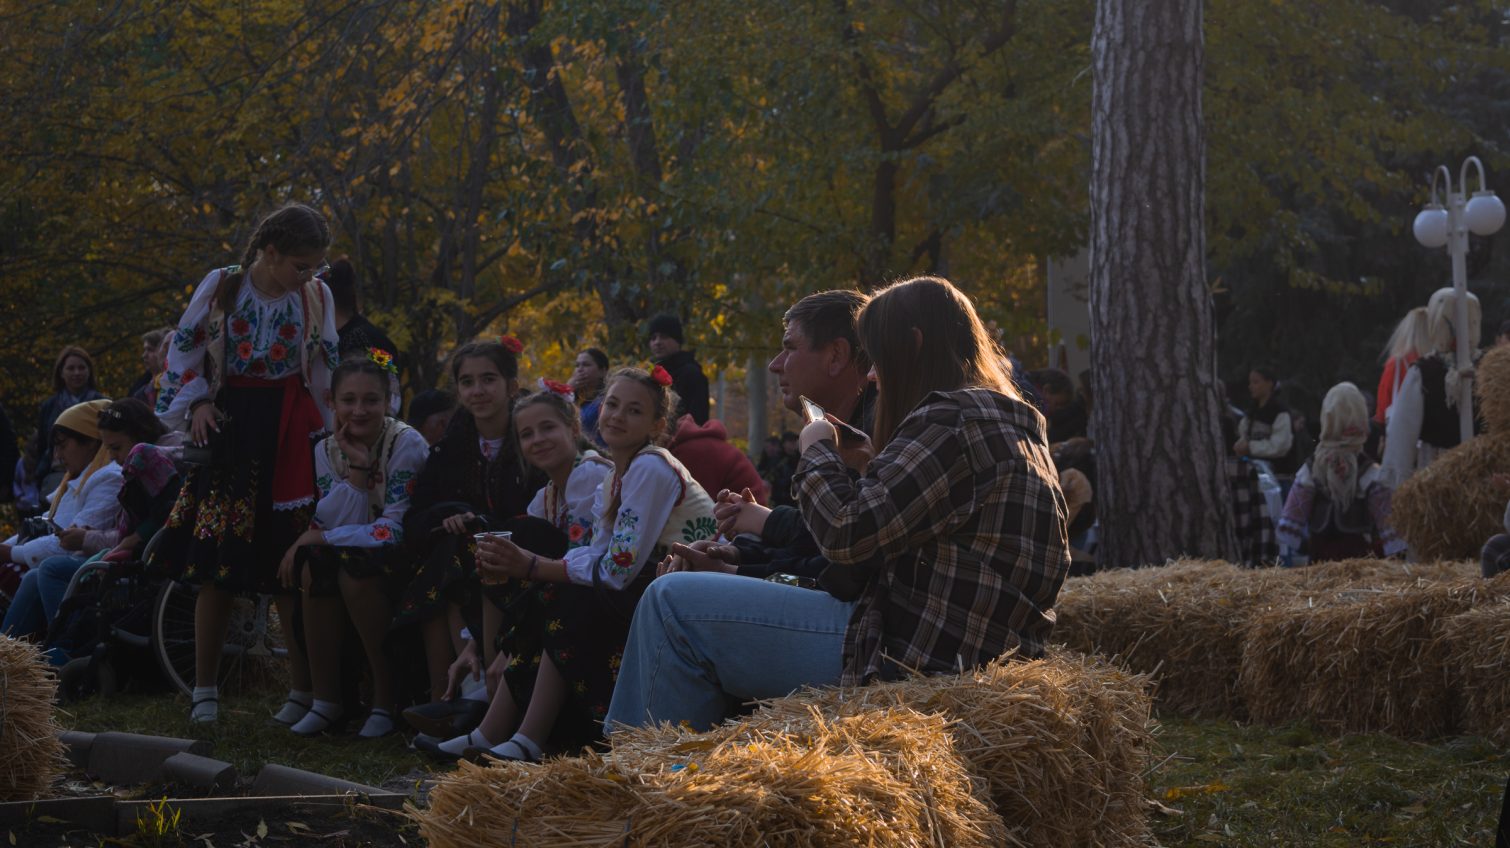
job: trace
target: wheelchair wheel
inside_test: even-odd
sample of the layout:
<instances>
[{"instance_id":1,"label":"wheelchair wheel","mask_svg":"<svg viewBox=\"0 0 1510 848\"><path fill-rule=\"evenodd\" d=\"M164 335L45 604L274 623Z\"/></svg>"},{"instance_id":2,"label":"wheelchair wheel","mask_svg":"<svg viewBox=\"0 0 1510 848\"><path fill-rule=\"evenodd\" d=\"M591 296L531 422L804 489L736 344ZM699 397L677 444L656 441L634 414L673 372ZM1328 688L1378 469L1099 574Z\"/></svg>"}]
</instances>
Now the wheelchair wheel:
<instances>
[{"instance_id":1,"label":"wheelchair wheel","mask_svg":"<svg viewBox=\"0 0 1510 848\"><path fill-rule=\"evenodd\" d=\"M172 686L186 696L191 696L195 681L195 615L198 587L169 580L164 582L154 606L151 641L153 650L163 673ZM216 684L225 690L227 682L237 674L245 647L232 635L223 646Z\"/></svg>"}]
</instances>

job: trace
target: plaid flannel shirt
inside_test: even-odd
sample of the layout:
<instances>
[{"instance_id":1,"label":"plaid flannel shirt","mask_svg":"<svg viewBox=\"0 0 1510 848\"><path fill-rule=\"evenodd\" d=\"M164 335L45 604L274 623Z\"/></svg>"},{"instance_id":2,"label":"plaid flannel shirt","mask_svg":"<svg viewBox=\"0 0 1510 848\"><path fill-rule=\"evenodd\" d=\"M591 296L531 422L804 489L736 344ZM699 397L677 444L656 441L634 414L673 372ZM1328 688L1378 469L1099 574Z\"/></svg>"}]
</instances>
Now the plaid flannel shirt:
<instances>
[{"instance_id":1,"label":"plaid flannel shirt","mask_svg":"<svg viewBox=\"0 0 1510 848\"><path fill-rule=\"evenodd\" d=\"M1252 464L1234 456L1225 458L1226 475L1231 489L1235 533L1238 544L1238 562L1250 566L1274 565L1279 556L1274 522L1259 483L1258 471Z\"/></svg>"},{"instance_id":2,"label":"plaid flannel shirt","mask_svg":"<svg viewBox=\"0 0 1510 848\"><path fill-rule=\"evenodd\" d=\"M883 557L885 565L869 583L852 613L845 636L842 684L853 685L897 676L903 671L941 672L982 665L1014 649L1029 657L1041 656L1054 622L1054 603L1070 565L1066 506L1047 447L1044 418L1025 403L987 389L931 393L902 421L892 439L871 462L864 476L853 475L829 441L813 445L802 456L793 481L802 514L822 552L835 564L857 564Z\"/></svg>"}]
</instances>

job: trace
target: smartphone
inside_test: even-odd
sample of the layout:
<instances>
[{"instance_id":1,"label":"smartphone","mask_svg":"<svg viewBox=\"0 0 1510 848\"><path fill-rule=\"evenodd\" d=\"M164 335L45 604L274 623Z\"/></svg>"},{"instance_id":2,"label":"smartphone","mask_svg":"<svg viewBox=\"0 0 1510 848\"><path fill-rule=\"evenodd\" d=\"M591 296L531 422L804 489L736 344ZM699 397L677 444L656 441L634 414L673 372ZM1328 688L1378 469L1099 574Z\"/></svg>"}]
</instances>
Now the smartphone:
<instances>
[{"instance_id":1,"label":"smartphone","mask_svg":"<svg viewBox=\"0 0 1510 848\"><path fill-rule=\"evenodd\" d=\"M799 396L799 400L802 407L804 418L806 423L811 423L815 421L825 419L826 414L823 408L805 396Z\"/></svg>"},{"instance_id":2,"label":"smartphone","mask_svg":"<svg viewBox=\"0 0 1510 848\"><path fill-rule=\"evenodd\" d=\"M806 424L818 420L826 420L826 411L820 406L805 396L799 396ZM867 440L868 436L852 426L842 422L835 423L831 421L836 430L841 441L850 442L861 442Z\"/></svg>"}]
</instances>

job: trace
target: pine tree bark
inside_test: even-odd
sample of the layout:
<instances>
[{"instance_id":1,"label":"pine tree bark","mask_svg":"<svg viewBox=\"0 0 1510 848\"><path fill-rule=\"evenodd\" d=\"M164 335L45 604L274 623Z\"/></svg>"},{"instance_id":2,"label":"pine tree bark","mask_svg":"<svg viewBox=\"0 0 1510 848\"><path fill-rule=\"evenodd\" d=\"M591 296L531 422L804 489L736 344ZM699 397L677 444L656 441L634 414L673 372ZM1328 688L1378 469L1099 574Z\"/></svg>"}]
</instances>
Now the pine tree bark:
<instances>
[{"instance_id":1,"label":"pine tree bark","mask_svg":"<svg viewBox=\"0 0 1510 848\"><path fill-rule=\"evenodd\" d=\"M1093 424L1098 443L1098 513L1101 518L1099 560L1103 567L1140 566L1182 556L1233 558L1236 552L1231 494L1225 476L1214 314L1206 279L1203 212L1205 164L1201 98L1203 56L1201 0L1098 0L1092 47L1094 73L1091 194L1091 307L1094 397Z\"/></svg>"}]
</instances>

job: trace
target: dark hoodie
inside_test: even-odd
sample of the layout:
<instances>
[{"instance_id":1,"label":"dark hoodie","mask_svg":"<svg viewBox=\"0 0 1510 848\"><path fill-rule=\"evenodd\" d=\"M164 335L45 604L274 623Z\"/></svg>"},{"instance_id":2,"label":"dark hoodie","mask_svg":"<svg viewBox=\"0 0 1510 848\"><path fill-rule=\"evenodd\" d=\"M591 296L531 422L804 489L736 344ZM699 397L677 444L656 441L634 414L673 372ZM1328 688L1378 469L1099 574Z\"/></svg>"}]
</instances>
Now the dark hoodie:
<instances>
[{"instance_id":1,"label":"dark hoodie","mask_svg":"<svg viewBox=\"0 0 1510 848\"><path fill-rule=\"evenodd\" d=\"M692 351L680 350L659 360L657 364L664 368L672 377L673 388L680 400L676 413L678 418L685 414L690 414L699 426L709 421L709 383ZM715 494L717 489L709 489Z\"/></svg>"}]
</instances>

